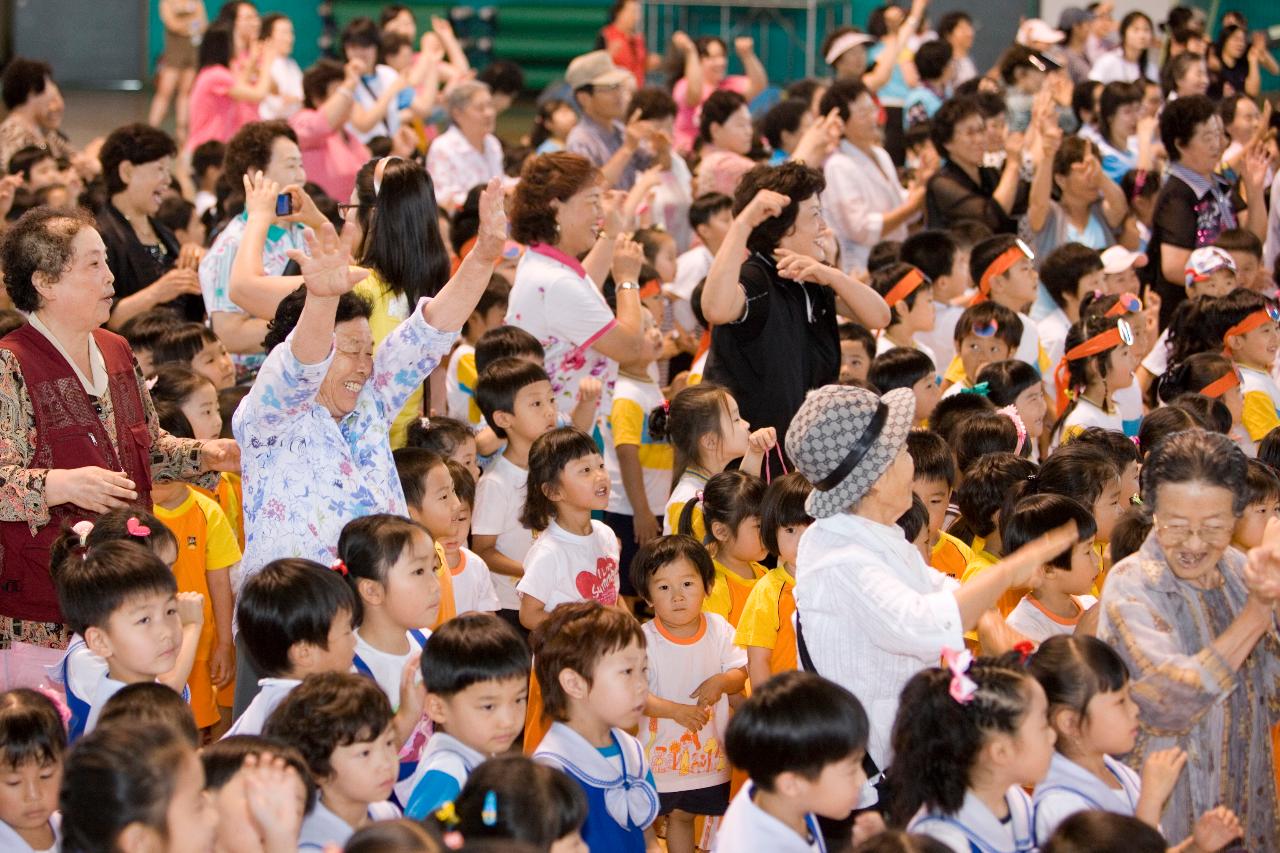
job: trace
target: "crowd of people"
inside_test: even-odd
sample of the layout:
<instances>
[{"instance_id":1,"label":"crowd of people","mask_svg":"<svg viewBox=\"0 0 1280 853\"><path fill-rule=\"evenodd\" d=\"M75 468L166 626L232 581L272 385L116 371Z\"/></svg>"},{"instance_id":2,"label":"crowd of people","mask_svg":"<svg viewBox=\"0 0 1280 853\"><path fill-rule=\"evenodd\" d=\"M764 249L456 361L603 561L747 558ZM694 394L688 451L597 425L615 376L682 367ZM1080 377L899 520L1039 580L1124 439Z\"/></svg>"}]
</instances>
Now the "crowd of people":
<instances>
[{"instance_id":1,"label":"crowd of people","mask_svg":"<svg viewBox=\"0 0 1280 853\"><path fill-rule=\"evenodd\" d=\"M974 19L888 4L810 47L830 71L823 79L771 80L750 39L675 33L666 46L646 44L638 0L616 1L598 42L541 95L527 135L498 135L497 119L524 90L520 68L499 60L477 71L449 23L398 4L344 26L332 56L300 69L290 19L232 0L210 21L200 0L160 0L166 39L148 122L118 126L78 150L60 130L65 103L48 63L15 56L3 70L0 169L0 755L0 848L18 851L660 851L931 851L1029 853L1268 850L1280 843L1280 303L1277 121L1261 79L1279 69L1264 35L1231 10L1216 22L1178 6L1159 27L1140 10L1115 21L1107 0L1027 22L990 70L974 63Z\"/></svg>"}]
</instances>

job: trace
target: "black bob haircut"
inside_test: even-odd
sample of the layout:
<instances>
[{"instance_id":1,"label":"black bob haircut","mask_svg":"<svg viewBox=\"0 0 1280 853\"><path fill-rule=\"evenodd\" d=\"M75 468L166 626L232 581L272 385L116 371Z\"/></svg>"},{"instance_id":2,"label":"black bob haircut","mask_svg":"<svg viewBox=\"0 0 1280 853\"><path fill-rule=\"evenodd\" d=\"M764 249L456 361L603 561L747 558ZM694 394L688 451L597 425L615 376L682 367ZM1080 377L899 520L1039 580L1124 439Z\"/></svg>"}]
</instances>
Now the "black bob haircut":
<instances>
[{"instance_id":1,"label":"black bob haircut","mask_svg":"<svg viewBox=\"0 0 1280 853\"><path fill-rule=\"evenodd\" d=\"M1091 512L1078 501L1072 498L1055 494L1037 494L1019 500L1010 511L1002 513L1001 524L1002 549L1007 553L1011 553L1026 544L1048 533L1069 521L1076 522L1078 540L1086 540L1096 534L1096 522ZM1070 570L1072 547L1068 548L1046 561L1046 565L1058 569Z\"/></svg>"},{"instance_id":2,"label":"black bob haircut","mask_svg":"<svg viewBox=\"0 0 1280 853\"><path fill-rule=\"evenodd\" d=\"M746 772L755 785L766 791L772 791L778 776L785 772L795 773L808 780L815 780L825 767L836 762L865 754L870 725L864 708L854 695L839 685L815 674L801 671L780 672L758 688L733 716L726 731L725 746L731 762Z\"/></svg>"},{"instance_id":3,"label":"black bob haircut","mask_svg":"<svg viewBox=\"0 0 1280 853\"><path fill-rule=\"evenodd\" d=\"M46 62L14 56L9 62L0 78L0 89L6 110L11 110L24 104L33 96L43 94L48 83L52 81L52 67Z\"/></svg>"},{"instance_id":4,"label":"black bob haircut","mask_svg":"<svg viewBox=\"0 0 1280 853\"><path fill-rule=\"evenodd\" d=\"M815 520L805 510L806 500L813 487L800 473L794 471L783 476L774 478L766 487L760 506L761 522L761 541L772 555L779 555L777 532L782 528L792 526L807 526Z\"/></svg>"},{"instance_id":5,"label":"black bob haircut","mask_svg":"<svg viewBox=\"0 0 1280 853\"><path fill-rule=\"evenodd\" d=\"M432 469L445 464L445 457L433 451L416 447L404 447L393 450L393 458L400 483L404 492L407 505L411 507L419 507L426 495L426 477Z\"/></svg>"},{"instance_id":6,"label":"black bob haircut","mask_svg":"<svg viewBox=\"0 0 1280 853\"><path fill-rule=\"evenodd\" d=\"M200 737L190 704L180 693L159 682L152 681L127 684L108 699L102 706L97 725L106 726L121 720L145 721L168 726L181 734L194 750L200 747Z\"/></svg>"},{"instance_id":7,"label":"black bob haircut","mask_svg":"<svg viewBox=\"0 0 1280 853\"><path fill-rule=\"evenodd\" d=\"M478 406L487 423L499 438L507 438L506 430L496 423L494 416L497 412L512 414L516 397L520 390L538 382L549 382L548 374L540 365L524 359L508 357L490 363L480 373L476 384L475 397Z\"/></svg>"},{"instance_id":8,"label":"black bob haircut","mask_svg":"<svg viewBox=\"0 0 1280 853\"><path fill-rule=\"evenodd\" d=\"M897 347L873 358L867 379L883 394L895 389L904 388L911 389L917 383L936 372L936 366L930 357L917 349L906 347Z\"/></svg>"},{"instance_id":9,"label":"black bob haircut","mask_svg":"<svg viewBox=\"0 0 1280 853\"><path fill-rule=\"evenodd\" d=\"M29 763L42 767L59 762L67 749L67 733L59 711L51 699L39 691L27 688L16 688L0 694L0 768L15 770Z\"/></svg>"},{"instance_id":10,"label":"black bob haircut","mask_svg":"<svg viewBox=\"0 0 1280 853\"><path fill-rule=\"evenodd\" d=\"M284 558L270 562L245 582L237 603L236 618L248 652L265 676L279 676L290 671L289 649L303 642L327 649L331 625L340 612L350 613L354 622L358 609L354 594L341 575L316 562L299 558Z\"/></svg>"},{"instance_id":11,"label":"black bob haircut","mask_svg":"<svg viewBox=\"0 0 1280 853\"><path fill-rule=\"evenodd\" d=\"M735 192L733 211L735 216L743 211L760 190L767 189L779 192L790 200L777 215L765 221L753 229L746 243L751 250L770 257L780 241L795 225L800 203L821 193L826 187L825 177L821 171L797 162L787 162L780 166L759 165L753 168L742 177Z\"/></svg>"},{"instance_id":12,"label":"black bob haircut","mask_svg":"<svg viewBox=\"0 0 1280 853\"><path fill-rule=\"evenodd\" d=\"M89 549L82 560L68 559L54 569L59 604L65 621L73 631L82 635L91 627L104 628L111 616L131 601L150 594L177 594L177 584L172 570L147 547L127 541L108 541Z\"/></svg>"},{"instance_id":13,"label":"black bob haircut","mask_svg":"<svg viewBox=\"0 0 1280 853\"><path fill-rule=\"evenodd\" d=\"M459 831L465 834L469 850L476 839L504 839L537 844L539 849L547 849L557 841L579 831L587 818L588 804L581 786L564 772L521 755L503 755L486 760L469 775L456 800L456 809ZM491 812L496 805L496 818Z\"/></svg>"},{"instance_id":14,"label":"black bob haircut","mask_svg":"<svg viewBox=\"0 0 1280 853\"><path fill-rule=\"evenodd\" d=\"M165 132L147 124L135 123L120 127L110 133L101 147L99 157L108 194L114 194L123 191L126 185L119 173L121 163L129 162L137 166L176 156L177 150L174 140Z\"/></svg>"},{"instance_id":15,"label":"black bob haircut","mask_svg":"<svg viewBox=\"0 0 1280 853\"><path fill-rule=\"evenodd\" d=\"M425 689L429 693L450 697L477 683L528 678L532 664L531 654L524 640L509 623L491 613L472 612L460 615L446 622L429 636L423 650L420 663Z\"/></svg>"},{"instance_id":16,"label":"black bob haircut","mask_svg":"<svg viewBox=\"0 0 1280 853\"><path fill-rule=\"evenodd\" d=\"M1217 115L1217 107L1214 101L1204 95L1193 95L1166 102L1160 113L1159 124L1161 142L1165 147L1171 162L1181 161L1181 147L1189 144L1197 126L1206 122Z\"/></svg>"},{"instance_id":17,"label":"black bob haircut","mask_svg":"<svg viewBox=\"0 0 1280 853\"><path fill-rule=\"evenodd\" d=\"M675 534L656 537L640 547L633 559L630 568L631 580L635 589L646 601L650 601L649 584L655 573L665 565L683 558L693 565L703 584L705 593L709 594L715 578L715 569L707 549L690 535Z\"/></svg>"},{"instance_id":18,"label":"black bob haircut","mask_svg":"<svg viewBox=\"0 0 1280 853\"><path fill-rule=\"evenodd\" d=\"M902 242L898 259L919 269L931 280L936 282L939 278L951 274L958 249L956 243L945 230L926 230L912 235Z\"/></svg>"},{"instance_id":19,"label":"black bob haircut","mask_svg":"<svg viewBox=\"0 0 1280 853\"><path fill-rule=\"evenodd\" d=\"M1038 387L1043 379L1034 367L1018 359L1008 359L1002 361L988 363L980 369L975 381L979 383L987 382L988 388L987 398L997 407L1003 407L1015 404L1018 397L1027 389Z\"/></svg>"}]
</instances>

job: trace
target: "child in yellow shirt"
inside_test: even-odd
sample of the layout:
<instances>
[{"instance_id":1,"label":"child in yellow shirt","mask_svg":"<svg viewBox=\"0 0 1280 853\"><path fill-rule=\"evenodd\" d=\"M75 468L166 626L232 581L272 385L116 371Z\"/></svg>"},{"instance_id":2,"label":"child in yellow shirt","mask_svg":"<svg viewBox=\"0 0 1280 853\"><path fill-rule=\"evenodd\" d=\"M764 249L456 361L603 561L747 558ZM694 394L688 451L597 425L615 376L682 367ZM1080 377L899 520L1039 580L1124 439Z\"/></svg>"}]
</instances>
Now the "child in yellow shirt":
<instances>
[{"instance_id":1,"label":"child in yellow shirt","mask_svg":"<svg viewBox=\"0 0 1280 853\"><path fill-rule=\"evenodd\" d=\"M749 595L756 583L767 571L759 563L767 554L760 535L761 525L760 512L766 485L759 478L738 470L723 471L709 479L701 494L686 504L679 518L679 533L692 535L693 510L701 508L708 532L708 549L713 558L716 577L710 593L704 601L703 610L721 615L736 627Z\"/></svg>"},{"instance_id":2,"label":"child in yellow shirt","mask_svg":"<svg viewBox=\"0 0 1280 853\"><path fill-rule=\"evenodd\" d=\"M761 538L769 552L778 558L778 566L765 574L755 585L748 596L738 621L735 643L747 649L750 682L760 686L773 675L797 668L797 648L792 616L795 611L794 589L795 583L794 568L800 537L813 520L805 511L805 501L813 488L801 474L793 472L776 479L766 488L761 504Z\"/></svg>"}]
</instances>

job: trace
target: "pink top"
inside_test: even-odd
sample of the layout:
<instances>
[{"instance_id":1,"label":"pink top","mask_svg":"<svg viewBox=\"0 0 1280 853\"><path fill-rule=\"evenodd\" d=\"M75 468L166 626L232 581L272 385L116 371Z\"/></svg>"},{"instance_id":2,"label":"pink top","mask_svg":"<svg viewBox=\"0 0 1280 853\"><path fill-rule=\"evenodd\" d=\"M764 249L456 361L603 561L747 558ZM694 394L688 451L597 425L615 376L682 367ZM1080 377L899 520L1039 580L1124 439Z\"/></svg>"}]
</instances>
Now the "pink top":
<instances>
[{"instance_id":1,"label":"pink top","mask_svg":"<svg viewBox=\"0 0 1280 853\"><path fill-rule=\"evenodd\" d=\"M237 100L228 95L234 83L234 76L226 66L214 65L202 69L194 80L190 96L189 121L190 130L186 145L187 150L193 150L202 143L211 140L226 142L244 125L258 119L258 103Z\"/></svg>"},{"instance_id":2,"label":"pink top","mask_svg":"<svg viewBox=\"0 0 1280 853\"><path fill-rule=\"evenodd\" d=\"M298 142L307 178L322 187L329 196L341 203L345 203L353 191L358 170L371 156L367 147L340 127L335 130L320 111L308 108L295 113L288 121L298 137Z\"/></svg>"},{"instance_id":3,"label":"pink top","mask_svg":"<svg viewBox=\"0 0 1280 853\"><path fill-rule=\"evenodd\" d=\"M694 191L695 197L712 192L716 192L733 196L740 179L752 168L757 165L756 161L742 155L708 145L702 150L705 152L698 166Z\"/></svg>"},{"instance_id":4,"label":"pink top","mask_svg":"<svg viewBox=\"0 0 1280 853\"><path fill-rule=\"evenodd\" d=\"M750 87L749 79L742 75L732 75L724 78L717 88L704 87L703 96L697 107L688 107L684 97L687 89L687 80L682 78L674 85L673 94L678 109L674 124L675 145L678 151L685 153L692 151L697 137L701 106L714 90L731 90L745 96Z\"/></svg>"}]
</instances>

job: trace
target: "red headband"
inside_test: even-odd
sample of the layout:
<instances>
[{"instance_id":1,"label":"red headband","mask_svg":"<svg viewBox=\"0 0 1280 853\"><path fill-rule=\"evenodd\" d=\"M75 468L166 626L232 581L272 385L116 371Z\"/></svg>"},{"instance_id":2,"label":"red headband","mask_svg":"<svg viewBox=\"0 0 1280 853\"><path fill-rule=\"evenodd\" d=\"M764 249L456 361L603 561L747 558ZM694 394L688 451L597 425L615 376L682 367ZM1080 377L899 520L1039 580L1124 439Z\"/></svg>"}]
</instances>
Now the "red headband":
<instances>
[{"instance_id":1,"label":"red headband","mask_svg":"<svg viewBox=\"0 0 1280 853\"><path fill-rule=\"evenodd\" d=\"M1246 334L1262 326L1265 322L1275 320L1272 311L1269 307L1252 313L1226 331L1223 336L1224 343L1230 336Z\"/></svg>"},{"instance_id":2,"label":"red headband","mask_svg":"<svg viewBox=\"0 0 1280 853\"><path fill-rule=\"evenodd\" d=\"M912 269L901 278L888 292L884 297L885 304L891 308L898 302L904 299L925 283L925 277L919 269Z\"/></svg>"}]
</instances>

